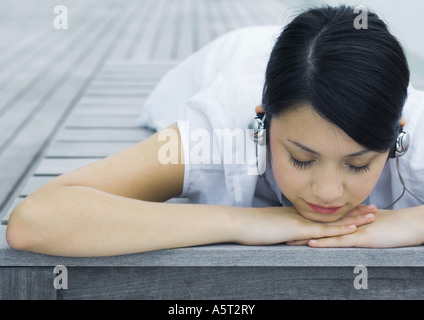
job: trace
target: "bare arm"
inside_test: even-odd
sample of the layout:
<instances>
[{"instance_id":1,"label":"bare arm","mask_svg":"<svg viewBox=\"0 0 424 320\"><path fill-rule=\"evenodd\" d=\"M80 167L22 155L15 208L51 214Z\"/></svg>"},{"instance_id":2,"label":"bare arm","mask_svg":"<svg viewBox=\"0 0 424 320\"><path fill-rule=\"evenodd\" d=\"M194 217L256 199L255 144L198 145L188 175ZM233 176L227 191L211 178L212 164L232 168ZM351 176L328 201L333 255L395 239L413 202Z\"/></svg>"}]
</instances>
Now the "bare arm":
<instances>
[{"instance_id":1,"label":"bare arm","mask_svg":"<svg viewBox=\"0 0 424 320\"><path fill-rule=\"evenodd\" d=\"M228 207L160 203L180 194L183 186L184 164L162 165L158 160L158 150L164 142L159 142L156 134L137 145L95 163L63 175L51 181L26 198L13 212L10 218L7 231L7 241L12 247L55 255L80 256L92 256L121 254L158 249L235 240L230 238L228 231L230 225ZM170 128L179 131L175 125Z\"/></svg>"},{"instance_id":2,"label":"bare arm","mask_svg":"<svg viewBox=\"0 0 424 320\"><path fill-rule=\"evenodd\" d=\"M180 194L183 186L184 168L183 161L178 164L162 165L158 159L158 151L165 142L158 141L157 133L139 144L92 164L60 176L43 186L24 200L15 209L10 218L7 230L7 241L12 248L55 255L76 256L106 256L169 248L224 242L233 242L247 244L267 244L283 242L290 240L332 236L350 233L356 230L347 228L346 224L361 223L363 215L350 218L338 225L323 224L312 222L302 217L292 208L242 208L214 205L160 203ZM178 147L181 143L177 125L170 126L178 133Z\"/></svg>"}]
</instances>

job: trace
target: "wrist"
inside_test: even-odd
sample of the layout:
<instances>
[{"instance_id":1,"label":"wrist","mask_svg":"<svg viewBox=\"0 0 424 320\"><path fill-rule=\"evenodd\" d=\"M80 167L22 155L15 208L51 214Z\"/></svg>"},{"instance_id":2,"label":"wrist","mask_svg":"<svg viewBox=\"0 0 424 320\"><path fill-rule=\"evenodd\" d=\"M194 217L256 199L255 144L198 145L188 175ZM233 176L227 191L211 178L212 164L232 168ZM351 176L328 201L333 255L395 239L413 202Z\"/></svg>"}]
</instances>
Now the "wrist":
<instances>
[{"instance_id":1,"label":"wrist","mask_svg":"<svg viewBox=\"0 0 424 320\"><path fill-rule=\"evenodd\" d=\"M208 208L212 208L210 219L208 219L208 227L209 231L215 239L211 239L211 242L224 243L236 243L243 244L246 235L249 231L245 230L248 223L250 212L252 208L229 206L217 206L217 207L208 205Z\"/></svg>"},{"instance_id":2,"label":"wrist","mask_svg":"<svg viewBox=\"0 0 424 320\"><path fill-rule=\"evenodd\" d=\"M254 212L259 208L241 207L232 207L227 211L228 223L229 228L227 230L229 235L230 241L235 243L242 244L248 244L248 240L250 231L249 225L253 222L256 213Z\"/></svg>"},{"instance_id":3,"label":"wrist","mask_svg":"<svg viewBox=\"0 0 424 320\"><path fill-rule=\"evenodd\" d=\"M251 207L244 207L234 210L233 221L234 221L233 228L234 242L245 245L263 245L279 243L287 241L288 234L293 232L293 228L290 228L291 222L290 213L293 213L293 207L265 207L261 208Z\"/></svg>"}]
</instances>

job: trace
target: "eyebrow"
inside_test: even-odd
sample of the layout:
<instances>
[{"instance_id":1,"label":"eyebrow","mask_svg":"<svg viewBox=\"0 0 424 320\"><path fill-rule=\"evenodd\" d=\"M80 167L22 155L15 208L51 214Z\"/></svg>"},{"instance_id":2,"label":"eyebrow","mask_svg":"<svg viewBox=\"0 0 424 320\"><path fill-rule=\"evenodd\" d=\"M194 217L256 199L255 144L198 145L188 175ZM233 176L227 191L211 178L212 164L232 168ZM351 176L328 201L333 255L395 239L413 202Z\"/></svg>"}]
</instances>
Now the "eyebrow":
<instances>
[{"instance_id":1,"label":"eyebrow","mask_svg":"<svg viewBox=\"0 0 424 320\"><path fill-rule=\"evenodd\" d=\"M316 151L313 150L308 147L307 147L296 141L294 141L290 139L288 139L289 142L301 149L309 153L320 156L322 155ZM367 149L363 149L363 150L350 154L349 154L344 157L355 157L360 156L364 154L366 154L370 152L371 151Z\"/></svg>"}]
</instances>

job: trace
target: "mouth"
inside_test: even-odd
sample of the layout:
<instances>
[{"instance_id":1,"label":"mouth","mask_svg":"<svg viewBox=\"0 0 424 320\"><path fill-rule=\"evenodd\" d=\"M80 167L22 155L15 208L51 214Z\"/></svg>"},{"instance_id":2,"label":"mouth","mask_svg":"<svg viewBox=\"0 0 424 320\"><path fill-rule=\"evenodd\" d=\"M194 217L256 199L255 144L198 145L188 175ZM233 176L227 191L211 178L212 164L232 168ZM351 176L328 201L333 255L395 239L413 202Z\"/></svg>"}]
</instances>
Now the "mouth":
<instances>
[{"instance_id":1,"label":"mouth","mask_svg":"<svg viewBox=\"0 0 424 320\"><path fill-rule=\"evenodd\" d=\"M317 205L309 203L305 201L308 206L313 210L318 213L323 214L333 214L340 210L342 207L343 206L335 207L324 207Z\"/></svg>"}]
</instances>

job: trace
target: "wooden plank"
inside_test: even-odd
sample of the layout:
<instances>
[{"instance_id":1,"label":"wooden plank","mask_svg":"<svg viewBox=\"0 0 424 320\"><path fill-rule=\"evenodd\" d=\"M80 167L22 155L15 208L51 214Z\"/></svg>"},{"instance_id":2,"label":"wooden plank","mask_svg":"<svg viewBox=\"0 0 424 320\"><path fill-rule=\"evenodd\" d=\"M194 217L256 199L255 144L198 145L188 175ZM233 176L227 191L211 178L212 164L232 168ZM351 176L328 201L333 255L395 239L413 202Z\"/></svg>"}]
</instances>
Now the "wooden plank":
<instances>
[{"instance_id":1,"label":"wooden plank","mask_svg":"<svg viewBox=\"0 0 424 320\"><path fill-rule=\"evenodd\" d=\"M119 72L115 71L105 71L100 74L96 77L97 80L101 80L113 82L119 82L122 80L131 80L138 81L149 80L153 77L159 80L163 74L163 70L151 70L147 69L132 70L127 72L125 69ZM142 71L146 71L145 75Z\"/></svg>"},{"instance_id":2,"label":"wooden plank","mask_svg":"<svg viewBox=\"0 0 424 320\"><path fill-rule=\"evenodd\" d=\"M94 13L89 19L81 19L81 1L77 5L70 6L75 18L75 25L78 26L71 34L67 35L56 31L54 32L45 29L43 10L42 6L38 6L30 16L25 19L28 12L19 18L26 23L21 23L18 28L13 28L14 38L22 40L9 42L9 47L13 48L10 55L1 61L0 86L4 90L0 100L0 110L6 108L10 108L14 100L20 99L36 84L40 82L39 79L46 77L53 68L48 66L64 63L65 54L71 54L80 35L86 28L95 30L95 24L98 24L97 17ZM32 28L30 32L25 33L24 39L16 34L22 32L23 26L32 24ZM38 41L25 41L25 38L33 34L38 35L35 39ZM22 42L29 43L25 46L19 45ZM51 48L47 53L46 48ZM84 41L80 41L82 45ZM31 39L35 37L30 36Z\"/></svg>"},{"instance_id":3,"label":"wooden plank","mask_svg":"<svg viewBox=\"0 0 424 320\"><path fill-rule=\"evenodd\" d=\"M55 138L56 142L67 142L65 141L74 142L94 141L101 142L117 142L121 141L130 142L137 142L145 139L152 135L152 130L142 129L143 128L128 129L124 128L120 129L99 129L64 129L59 131Z\"/></svg>"},{"instance_id":4,"label":"wooden plank","mask_svg":"<svg viewBox=\"0 0 424 320\"><path fill-rule=\"evenodd\" d=\"M62 157L77 158L91 158L95 157L98 158L105 157L123 150L132 146L136 143L132 142L112 142L57 142L53 143L46 153L46 157L51 158L57 157L64 158Z\"/></svg>"},{"instance_id":5,"label":"wooden plank","mask_svg":"<svg viewBox=\"0 0 424 320\"><path fill-rule=\"evenodd\" d=\"M233 8L234 1L222 1L218 3L222 4L221 5L221 14L223 14L223 18L226 22L226 23L228 30L232 30L245 26L242 20L240 20L240 15L238 11Z\"/></svg>"},{"instance_id":6,"label":"wooden plank","mask_svg":"<svg viewBox=\"0 0 424 320\"><path fill-rule=\"evenodd\" d=\"M136 71L145 70L148 72L165 72L177 64L177 61L165 60L154 60L150 61L136 60L127 61L129 60L109 60L105 62L103 69L104 72L109 72L113 71L122 72L123 70L128 71Z\"/></svg>"},{"instance_id":7,"label":"wooden plank","mask_svg":"<svg viewBox=\"0 0 424 320\"><path fill-rule=\"evenodd\" d=\"M125 59L125 55L132 43L134 38L139 30L139 29L143 27L146 22L145 17L147 13L147 1L132 1L137 3L137 6L133 8L133 9L136 14L131 17L127 22L124 29L122 30L121 37L122 39L119 46L115 46L112 50L110 55L110 59Z\"/></svg>"},{"instance_id":8,"label":"wooden plank","mask_svg":"<svg viewBox=\"0 0 424 320\"><path fill-rule=\"evenodd\" d=\"M227 22L225 16L219 11L218 4L220 3L213 1L208 1L209 8L209 12L211 12L211 16L213 17L213 22L211 25L212 32L215 37L218 37L229 31L229 28L226 26Z\"/></svg>"},{"instance_id":9,"label":"wooden plank","mask_svg":"<svg viewBox=\"0 0 424 320\"><path fill-rule=\"evenodd\" d=\"M212 31L211 33L210 27L211 21L211 15L209 11L208 12L208 7L206 2L201 0L197 0L198 6L198 24L199 44L198 43L199 48L201 48L214 39L214 35Z\"/></svg>"},{"instance_id":10,"label":"wooden plank","mask_svg":"<svg viewBox=\"0 0 424 320\"><path fill-rule=\"evenodd\" d=\"M56 34L56 38L43 37L38 43L37 47L31 47L31 50L22 48L20 51L27 52L28 56L20 56L18 51L15 56L11 56L10 62L2 61L0 80L0 84L3 90L3 93L0 99L0 111L7 107L7 104L25 94L26 89L34 84L33 79L43 66L40 62L49 62L46 58L42 59L41 54L45 54L45 47L51 46L54 50L55 46L53 44L59 40L59 34ZM50 52L51 56L54 52ZM57 50L61 47L57 47Z\"/></svg>"},{"instance_id":11,"label":"wooden plank","mask_svg":"<svg viewBox=\"0 0 424 320\"><path fill-rule=\"evenodd\" d=\"M143 35L139 42L132 51L131 59L134 59L140 61L151 60L151 52L155 50L154 48L158 30L162 22L161 18L162 10L165 10L166 3L162 0L158 0L151 4L149 8L150 15L148 16L149 18L147 25L145 28Z\"/></svg>"},{"instance_id":12,"label":"wooden plank","mask_svg":"<svg viewBox=\"0 0 424 320\"><path fill-rule=\"evenodd\" d=\"M190 20L186 12L192 8L188 5L186 0L180 0L176 6L174 15L175 17L172 28L168 36L170 38L169 41L172 45L169 51L169 59L181 59L186 56L187 56L187 52L192 53L193 51L191 47L191 39L187 36L191 31L189 24Z\"/></svg>"},{"instance_id":13,"label":"wooden plank","mask_svg":"<svg viewBox=\"0 0 424 320\"><path fill-rule=\"evenodd\" d=\"M186 267L292 267L296 268L303 267L350 267L352 271L355 266L362 265L368 268L374 267L395 268L411 268L417 270L416 279L423 278L424 262L424 246L412 247L378 249L370 248L313 248L305 246L272 245L268 246L249 246L230 244L222 244L163 250L108 257L97 257L83 258L52 256L10 249L5 240L6 226L0 226L0 266L6 267L23 266L54 266L59 264L71 267Z\"/></svg>"},{"instance_id":14,"label":"wooden plank","mask_svg":"<svg viewBox=\"0 0 424 320\"><path fill-rule=\"evenodd\" d=\"M99 158L65 158L61 159L53 158L46 158L41 161L39 165L35 170L34 175L48 175L52 176L59 175L92 163L99 160Z\"/></svg>"},{"instance_id":15,"label":"wooden plank","mask_svg":"<svg viewBox=\"0 0 424 320\"><path fill-rule=\"evenodd\" d=\"M72 276L72 281L69 285L69 289L58 291L58 299L124 299L186 300L195 299L218 300L224 299L239 300L252 300L319 299L323 300L332 299L421 299L424 293L423 268L418 271L413 268L369 268L368 275L368 288L364 290L359 290L354 287L354 280L357 275L353 273L353 268L335 268L305 267L295 268L273 267L167 267L145 268L126 267L102 268L85 268L71 267L67 270Z\"/></svg>"},{"instance_id":16,"label":"wooden plank","mask_svg":"<svg viewBox=\"0 0 424 320\"><path fill-rule=\"evenodd\" d=\"M135 53L139 45L147 35L149 31L153 26L152 23L152 18L151 20L153 10L155 10L155 5L157 5L157 0L151 0L147 3L144 3L145 11L144 9L144 14L140 16L139 23L136 34L133 37L132 42L128 46L124 55L120 57L113 57L119 60L123 59L128 60L137 60L140 58Z\"/></svg>"},{"instance_id":17,"label":"wooden plank","mask_svg":"<svg viewBox=\"0 0 424 320\"><path fill-rule=\"evenodd\" d=\"M140 114L128 115L117 114L113 115L96 115L98 114L86 115L76 114L72 113L68 118L64 124L64 128L72 129L77 128L136 128L136 120L139 115ZM141 115L141 107L139 112Z\"/></svg>"},{"instance_id":18,"label":"wooden plank","mask_svg":"<svg viewBox=\"0 0 424 320\"><path fill-rule=\"evenodd\" d=\"M102 84L94 83L90 85L89 90L95 92L102 92L107 91L111 92L124 93L128 92L133 93L133 91L144 90L153 90L156 85L157 84L150 81L147 83L125 84L107 83Z\"/></svg>"},{"instance_id":19,"label":"wooden plank","mask_svg":"<svg viewBox=\"0 0 424 320\"><path fill-rule=\"evenodd\" d=\"M117 115L122 116L137 116L141 114L142 105L138 104L127 104L121 107L115 103L108 104L102 103L101 107L97 108L88 107L88 108L83 105L82 104L74 108L72 114L80 116L97 116L101 117L106 116L113 116Z\"/></svg>"},{"instance_id":20,"label":"wooden plank","mask_svg":"<svg viewBox=\"0 0 424 320\"><path fill-rule=\"evenodd\" d=\"M146 94L138 97L121 97L111 96L107 98L103 99L99 98L100 97L90 96L84 95L80 100L81 105L82 104L88 104L102 106L105 102L105 105L110 104L120 105L124 106L129 105L142 105L146 98Z\"/></svg>"},{"instance_id":21,"label":"wooden plank","mask_svg":"<svg viewBox=\"0 0 424 320\"><path fill-rule=\"evenodd\" d=\"M51 59L47 59L38 67L34 77L26 76L30 81L19 90L7 90L15 95L9 100L0 102L3 105L0 120L0 127L2 127L0 134L0 146L5 144L9 140L13 139L13 137L18 132L23 122L28 119L41 110L44 103L53 93L61 83L63 83L70 71L74 69L75 61L79 60L79 55L84 54L89 47L92 40L88 36L84 42L80 40L81 35L77 33L68 46L63 47L57 46L61 49ZM45 68L49 65L61 65L61 68L57 71L53 68ZM98 26L93 30L97 32L102 29ZM62 58L66 52L66 59ZM93 38L97 35L94 31ZM79 42L79 46L75 45ZM76 47L80 49L72 49Z\"/></svg>"},{"instance_id":22,"label":"wooden plank","mask_svg":"<svg viewBox=\"0 0 424 320\"><path fill-rule=\"evenodd\" d=\"M351 267L336 268L332 267L203 267L94 267L67 267L68 281L68 289L56 290L53 285L54 275L54 266L39 267L0 268L0 299L59 299L68 300L81 299L88 300L109 299L132 300L136 299L151 300L189 300L193 299L212 300L288 300L318 299L322 300L359 299L387 300L392 299L412 300L421 299L424 293L423 270L414 268L390 268L374 267L368 268L368 288L361 290L355 289L354 282L356 275Z\"/></svg>"},{"instance_id":23,"label":"wooden plank","mask_svg":"<svg viewBox=\"0 0 424 320\"><path fill-rule=\"evenodd\" d=\"M175 22L178 18L178 12L177 10L180 5L179 0L170 0L165 3L165 5L161 14L161 22L156 31L155 37L155 41L152 45L149 55L149 59L155 60L158 59L166 60L171 58L172 49L174 41L178 41L180 35L175 33L179 31L179 29L175 27Z\"/></svg>"},{"instance_id":24,"label":"wooden plank","mask_svg":"<svg viewBox=\"0 0 424 320\"><path fill-rule=\"evenodd\" d=\"M53 268L39 267L24 267L6 268L0 267L0 300L57 300L57 290L54 288L53 283L55 275L53 272Z\"/></svg>"},{"instance_id":25,"label":"wooden plank","mask_svg":"<svg viewBox=\"0 0 424 320\"><path fill-rule=\"evenodd\" d=\"M242 3L238 2L237 3L246 10L246 14L254 21L259 25L271 25L273 24L278 25L282 25L281 21L275 19L276 13L280 10L277 6L274 11L271 15L268 11L264 12L264 6L268 5L268 3L259 3L255 0L247 0ZM277 3L282 6L284 4L281 2Z\"/></svg>"},{"instance_id":26,"label":"wooden plank","mask_svg":"<svg viewBox=\"0 0 424 320\"><path fill-rule=\"evenodd\" d=\"M13 141L10 141L7 152L4 152L0 158L0 172L2 172L2 179L0 179L0 208L4 206L27 171L36 157L40 155L40 151L44 148L49 137L55 130L62 120L73 107L80 97L85 86L91 79L91 74L96 72L99 67L107 57L108 51L112 45L116 45L119 34L119 27L125 23L125 13L116 24L106 24L99 30L102 35L107 28L109 37L98 37L97 41L93 42L88 54L83 49L70 67L75 74L85 75L88 78L83 81L77 77L72 77L71 73L65 74L59 82L56 90L51 92L40 107L42 112L31 115L31 121L26 123L21 124L21 130L14 134ZM126 8L129 13L131 8ZM96 37L96 32L92 34Z\"/></svg>"},{"instance_id":27,"label":"wooden plank","mask_svg":"<svg viewBox=\"0 0 424 320\"><path fill-rule=\"evenodd\" d=\"M7 225L8 222L11 214L13 210L22 200L22 198L15 198L8 208L7 207L6 214L2 217L1 218L1 225Z\"/></svg>"},{"instance_id":28,"label":"wooden plank","mask_svg":"<svg viewBox=\"0 0 424 320\"><path fill-rule=\"evenodd\" d=\"M126 97L130 98L136 96L146 96L151 92L155 85L149 84L147 85L129 84L127 85L117 86L111 85L113 86L107 86L103 85L103 87L98 85L89 87L86 92L86 96L96 96L103 97L106 99L111 96L122 97Z\"/></svg>"}]
</instances>

